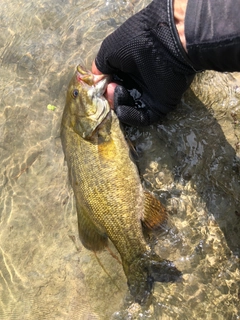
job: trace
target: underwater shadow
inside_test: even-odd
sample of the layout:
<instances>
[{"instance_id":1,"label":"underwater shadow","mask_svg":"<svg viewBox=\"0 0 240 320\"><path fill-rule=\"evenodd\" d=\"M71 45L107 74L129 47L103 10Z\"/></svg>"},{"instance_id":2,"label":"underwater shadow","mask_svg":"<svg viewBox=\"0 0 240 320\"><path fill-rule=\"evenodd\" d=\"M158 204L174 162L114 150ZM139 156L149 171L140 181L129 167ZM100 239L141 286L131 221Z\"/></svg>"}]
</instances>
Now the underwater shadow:
<instances>
[{"instance_id":1,"label":"underwater shadow","mask_svg":"<svg viewBox=\"0 0 240 320\"><path fill-rule=\"evenodd\" d=\"M234 124L231 120L231 108L222 114L225 105L218 106L222 98L226 102L227 89L222 87L222 79L218 85L218 89L209 94L205 90L204 95L208 97L206 102L203 102L201 96L196 97L195 90L189 89L184 96L183 102L176 111L170 114L160 122L151 128L134 131L136 144L140 157L138 165L143 181L147 183L149 188L158 193L165 204L170 197L181 196L181 192L175 185L191 185L205 205L208 215L213 215L215 220L225 237L228 246L234 255L240 256L240 159L232 145L240 132L234 130ZM161 187L165 184L171 184L171 187L164 191ZM163 181L161 186L161 177Z\"/></svg>"}]
</instances>

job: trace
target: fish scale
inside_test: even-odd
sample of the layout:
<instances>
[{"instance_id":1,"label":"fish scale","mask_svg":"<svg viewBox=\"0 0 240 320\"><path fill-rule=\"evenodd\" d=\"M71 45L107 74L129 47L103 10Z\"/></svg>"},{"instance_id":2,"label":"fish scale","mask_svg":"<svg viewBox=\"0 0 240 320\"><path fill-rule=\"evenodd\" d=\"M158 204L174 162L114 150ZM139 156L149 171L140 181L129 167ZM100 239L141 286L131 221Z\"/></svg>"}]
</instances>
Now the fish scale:
<instances>
[{"instance_id":1,"label":"fish scale","mask_svg":"<svg viewBox=\"0 0 240 320\"><path fill-rule=\"evenodd\" d=\"M79 234L81 241L86 248L95 251L101 250L106 247L109 237L121 256L124 271L126 275L130 292L138 303L143 304L150 298L154 281L176 281L181 274L170 261L164 260L151 250L143 235L143 224L148 231L156 229L166 220L167 216L166 210L162 204L142 187L137 167L130 156L130 151L121 128L118 118L110 108L108 103L103 94L108 83L108 77L103 75L97 83L94 82L94 75L79 66L69 85L66 102L61 125L61 136L63 148L69 171L69 176L76 200L78 218Z\"/></svg>"},{"instance_id":2,"label":"fish scale","mask_svg":"<svg viewBox=\"0 0 240 320\"><path fill-rule=\"evenodd\" d=\"M146 251L146 243L142 233L142 229L140 221L141 211L143 208L143 192L136 167L133 163L129 164L129 152L125 140L120 140L118 135L118 144L114 148L116 152L109 162L109 157L102 156L97 145L88 141L84 141L78 151L85 156L74 160L80 163L79 167L83 169L78 170L74 174L76 180L80 181L84 178L81 186L76 187L75 196L80 203L83 199L87 199L88 206L91 211L91 218L99 225L103 225L110 239L114 242L116 246L124 241L128 244L131 242L130 248L126 249L125 260L131 260L133 256L132 251L136 251L135 246L139 250L138 255ZM119 224L130 226L128 233L126 234L126 228L122 229L118 228ZM74 139L71 144L72 146L76 145L75 138L81 139L73 134ZM121 191L125 188L131 192L127 193ZM107 145L115 143L112 139L110 142L106 142ZM116 132L120 125L113 129ZM86 159L87 159L89 167L86 167ZM134 225L129 223L135 219ZM111 149L111 146L106 146L106 148ZM136 186L132 186L135 180ZM113 112L112 117L116 117ZM137 241L137 245L132 244ZM131 240L127 241L128 236ZM119 155L121 160L119 163ZM115 119L116 123L119 120ZM121 202L121 207L118 206Z\"/></svg>"}]
</instances>

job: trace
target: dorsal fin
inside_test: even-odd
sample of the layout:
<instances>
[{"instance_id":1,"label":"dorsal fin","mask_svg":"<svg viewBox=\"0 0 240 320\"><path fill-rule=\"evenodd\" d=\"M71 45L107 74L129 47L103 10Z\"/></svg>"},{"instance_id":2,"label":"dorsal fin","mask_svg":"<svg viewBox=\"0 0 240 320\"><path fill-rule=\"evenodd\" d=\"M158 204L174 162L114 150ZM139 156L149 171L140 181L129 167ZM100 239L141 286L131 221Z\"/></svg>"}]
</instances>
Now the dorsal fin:
<instances>
[{"instance_id":1,"label":"dorsal fin","mask_svg":"<svg viewBox=\"0 0 240 320\"><path fill-rule=\"evenodd\" d=\"M156 230L160 228L167 221L168 217L168 215L165 206L157 199L150 193L146 191L144 191L144 198L145 196L144 205L144 215L142 218L142 222L145 227L150 230Z\"/></svg>"}]
</instances>

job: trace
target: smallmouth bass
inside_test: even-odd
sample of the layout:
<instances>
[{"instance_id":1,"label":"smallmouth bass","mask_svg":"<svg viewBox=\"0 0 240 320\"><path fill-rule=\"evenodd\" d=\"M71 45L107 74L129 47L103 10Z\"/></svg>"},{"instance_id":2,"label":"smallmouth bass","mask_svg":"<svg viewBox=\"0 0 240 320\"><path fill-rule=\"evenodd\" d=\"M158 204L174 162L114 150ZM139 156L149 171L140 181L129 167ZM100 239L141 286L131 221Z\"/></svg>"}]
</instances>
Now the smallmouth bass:
<instances>
[{"instance_id":1,"label":"smallmouth bass","mask_svg":"<svg viewBox=\"0 0 240 320\"><path fill-rule=\"evenodd\" d=\"M108 237L113 243L121 257L124 271L127 278L129 289L136 302L142 304L146 302L151 294L154 281L164 282L177 280L181 274L170 261L164 260L151 250L143 235L143 227L148 230L152 230L160 226L167 218L165 207L149 193L143 190L137 167L130 157L129 148L123 133L118 119L103 95L109 80L107 75L95 75L78 65L77 70L69 84L66 101L61 124L61 140L68 167L70 182L75 195L78 220L79 237L82 243L87 249L95 251L101 250L108 245Z\"/></svg>"}]
</instances>

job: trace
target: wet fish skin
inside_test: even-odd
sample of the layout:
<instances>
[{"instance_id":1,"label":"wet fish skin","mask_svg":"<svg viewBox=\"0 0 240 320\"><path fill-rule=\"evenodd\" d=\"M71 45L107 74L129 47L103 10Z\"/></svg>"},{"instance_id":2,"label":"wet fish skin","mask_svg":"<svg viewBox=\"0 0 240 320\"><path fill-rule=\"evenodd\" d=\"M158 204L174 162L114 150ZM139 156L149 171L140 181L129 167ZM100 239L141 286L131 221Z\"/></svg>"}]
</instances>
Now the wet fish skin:
<instances>
[{"instance_id":1,"label":"wet fish skin","mask_svg":"<svg viewBox=\"0 0 240 320\"><path fill-rule=\"evenodd\" d=\"M131 159L128 146L115 113L111 110L107 101L103 96L107 84L109 80L107 76L102 76L96 84L96 80L91 73L78 66L77 70L69 84L65 108L63 114L61 128L61 136L63 148L68 167L70 181L75 195L78 218L79 236L83 245L88 249L95 251L101 250L106 247L110 238L120 254L130 291L139 304L145 303L151 294L154 281L176 281L182 273L170 262L162 259L149 248L143 235L142 225L149 229L157 228L167 217L166 211L159 201L150 194L144 191L142 187L137 167Z\"/></svg>"}]
</instances>

